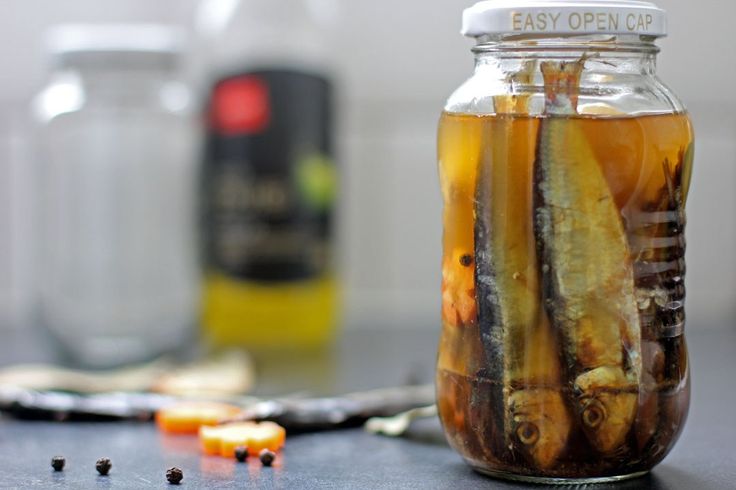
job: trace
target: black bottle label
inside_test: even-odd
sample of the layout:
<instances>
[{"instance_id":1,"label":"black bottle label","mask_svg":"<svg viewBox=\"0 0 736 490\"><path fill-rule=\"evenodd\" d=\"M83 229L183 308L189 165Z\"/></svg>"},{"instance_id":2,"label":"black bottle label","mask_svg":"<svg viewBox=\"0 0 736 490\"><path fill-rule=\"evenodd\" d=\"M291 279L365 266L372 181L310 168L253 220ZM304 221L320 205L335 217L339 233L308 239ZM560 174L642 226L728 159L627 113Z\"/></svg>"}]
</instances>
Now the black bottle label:
<instances>
[{"instance_id":1,"label":"black bottle label","mask_svg":"<svg viewBox=\"0 0 736 490\"><path fill-rule=\"evenodd\" d=\"M208 133L204 171L204 228L206 261L209 269L238 279L268 282L302 280L322 275L330 264L331 218L336 188L336 173L331 157L331 86L324 77L288 70L265 70L249 72L221 79L212 89L208 112Z\"/></svg>"}]
</instances>

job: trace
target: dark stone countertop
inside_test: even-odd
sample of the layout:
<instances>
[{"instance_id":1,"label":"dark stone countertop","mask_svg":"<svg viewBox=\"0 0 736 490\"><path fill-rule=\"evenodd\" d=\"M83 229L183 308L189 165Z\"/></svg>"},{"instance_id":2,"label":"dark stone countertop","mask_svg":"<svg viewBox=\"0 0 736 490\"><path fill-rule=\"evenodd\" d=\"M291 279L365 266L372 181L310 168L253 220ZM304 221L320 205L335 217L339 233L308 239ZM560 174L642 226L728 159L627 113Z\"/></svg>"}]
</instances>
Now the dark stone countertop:
<instances>
[{"instance_id":1,"label":"dark stone countertop","mask_svg":"<svg viewBox=\"0 0 736 490\"><path fill-rule=\"evenodd\" d=\"M523 488L523 485L500 482L473 473L447 445L435 419L418 422L407 438L395 439L370 435L359 429L290 436L287 445L272 468L263 468L256 459L245 465L224 458L200 456L195 438L164 436L146 423L75 423L29 422L1 419L0 424L0 488L166 488L165 469L178 465L185 473L181 488L311 488L430 489L439 488L486 489ZM692 331L689 338L693 387L691 411L684 433L671 454L647 477L615 485L601 485L594 488L711 490L736 488L736 424L732 418L736 401L736 328ZM428 381L432 376L437 334L434 330L349 330L332 354L318 358L261 365L259 393L273 393L310 388L316 392L335 393L400 384L408 379ZM98 477L93 464L103 455L112 459L113 469L108 477ZM63 473L54 473L49 464L52 455L65 454L68 465ZM11 343L0 347L0 363L20 359L10 354Z\"/></svg>"}]
</instances>

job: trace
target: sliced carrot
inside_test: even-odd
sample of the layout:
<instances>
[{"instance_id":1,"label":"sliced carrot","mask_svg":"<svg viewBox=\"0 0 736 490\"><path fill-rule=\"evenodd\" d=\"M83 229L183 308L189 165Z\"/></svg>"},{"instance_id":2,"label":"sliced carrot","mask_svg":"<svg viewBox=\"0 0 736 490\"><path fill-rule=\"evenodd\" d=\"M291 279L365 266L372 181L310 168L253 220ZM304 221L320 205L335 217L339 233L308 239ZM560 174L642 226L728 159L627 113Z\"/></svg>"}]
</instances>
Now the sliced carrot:
<instances>
[{"instance_id":1,"label":"sliced carrot","mask_svg":"<svg viewBox=\"0 0 736 490\"><path fill-rule=\"evenodd\" d=\"M246 446L250 455L256 456L261 450L266 449L276 451L284 446L286 433L284 428L273 422L238 422L211 427L201 426L199 434L202 451L209 455L220 455L226 457L233 457L235 448L239 446Z\"/></svg>"},{"instance_id":2,"label":"sliced carrot","mask_svg":"<svg viewBox=\"0 0 736 490\"><path fill-rule=\"evenodd\" d=\"M170 433L189 434L196 434L201 426L212 426L217 424L224 420L232 418L238 415L242 411L239 407L232 405L222 403L208 402L182 402L159 410L156 414L156 421L158 426L162 431Z\"/></svg>"},{"instance_id":3,"label":"sliced carrot","mask_svg":"<svg viewBox=\"0 0 736 490\"><path fill-rule=\"evenodd\" d=\"M460 261L463 251L454 251L450 256L449 260L444 261L442 269L442 285L441 289L442 295L442 318L444 322L452 326L461 326L475 323L477 316L477 305L475 296L474 273L474 267L470 265L463 266Z\"/></svg>"}]
</instances>

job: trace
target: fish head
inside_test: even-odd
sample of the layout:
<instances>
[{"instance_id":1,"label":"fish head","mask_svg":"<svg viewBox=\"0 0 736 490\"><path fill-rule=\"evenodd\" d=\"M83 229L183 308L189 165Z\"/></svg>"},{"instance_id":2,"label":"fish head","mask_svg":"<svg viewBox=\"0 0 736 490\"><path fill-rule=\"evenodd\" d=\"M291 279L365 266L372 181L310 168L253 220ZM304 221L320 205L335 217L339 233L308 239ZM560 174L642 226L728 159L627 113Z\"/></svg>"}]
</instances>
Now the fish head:
<instances>
[{"instance_id":1,"label":"fish head","mask_svg":"<svg viewBox=\"0 0 736 490\"><path fill-rule=\"evenodd\" d=\"M577 400L577 410L584 433L591 444L601 453L610 453L622 446L634 420L637 406L638 396L635 388L626 376L621 368L605 366L588 371L576 378L575 387L579 394Z\"/></svg>"},{"instance_id":2,"label":"fish head","mask_svg":"<svg viewBox=\"0 0 736 490\"><path fill-rule=\"evenodd\" d=\"M540 66L544 79L545 99L545 112L553 114L577 114L578 97L580 81L584 66L587 58L583 56L580 60L572 62L554 62L550 61L542 62Z\"/></svg>"},{"instance_id":3,"label":"fish head","mask_svg":"<svg viewBox=\"0 0 736 490\"><path fill-rule=\"evenodd\" d=\"M539 468L549 468L553 466L565 449L572 425L572 421L560 392L552 389L526 389L513 392L509 398L508 407L511 424L510 431L513 447Z\"/></svg>"}]
</instances>

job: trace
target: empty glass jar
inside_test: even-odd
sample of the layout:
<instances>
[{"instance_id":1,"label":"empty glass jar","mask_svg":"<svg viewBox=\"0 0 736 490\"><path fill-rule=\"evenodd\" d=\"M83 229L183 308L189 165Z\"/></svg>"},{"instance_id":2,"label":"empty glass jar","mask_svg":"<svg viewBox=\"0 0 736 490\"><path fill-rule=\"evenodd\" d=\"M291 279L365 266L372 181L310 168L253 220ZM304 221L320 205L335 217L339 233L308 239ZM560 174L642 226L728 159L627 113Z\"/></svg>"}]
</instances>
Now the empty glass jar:
<instances>
[{"instance_id":1,"label":"empty glass jar","mask_svg":"<svg viewBox=\"0 0 736 490\"><path fill-rule=\"evenodd\" d=\"M144 359L182 344L194 329L198 311L199 277L197 261L196 211L198 132L194 123L190 92L176 75L181 38L166 27L151 25L59 26L49 37L54 72L47 86L36 99L34 109L39 122L42 232L41 257L39 268L43 322L78 363L103 366Z\"/></svg>"}]
</instances>

